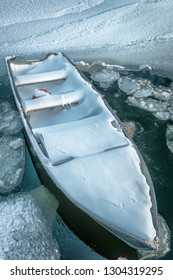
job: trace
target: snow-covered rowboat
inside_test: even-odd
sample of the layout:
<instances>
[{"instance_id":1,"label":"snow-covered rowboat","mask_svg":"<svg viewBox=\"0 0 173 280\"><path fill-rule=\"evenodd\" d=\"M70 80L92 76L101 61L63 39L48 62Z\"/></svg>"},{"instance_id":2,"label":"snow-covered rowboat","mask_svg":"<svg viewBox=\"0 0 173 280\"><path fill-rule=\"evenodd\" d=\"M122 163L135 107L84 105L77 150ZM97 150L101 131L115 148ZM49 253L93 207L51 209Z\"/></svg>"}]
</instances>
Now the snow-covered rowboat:
<instances>
[{"instance_id":1,"label":"snow-covered rowboat","mask_svg":"<svg viewBox=\"0 0 173 280\"><path fill-rule=\"evenodd\" d=\"M131 246L140 250L157 250L159 240L157 236L158 222L157 204L151 179L142 158L133 142L123 130L119 120L102 97L64 54L57 54L49 54L46 58L38 60L27 60L17 56L6 58L7 69L15 101L22 118L27 135L34 150L45 171L55 184L72 203L111 233Z\"/></svg>"}]
</instances>

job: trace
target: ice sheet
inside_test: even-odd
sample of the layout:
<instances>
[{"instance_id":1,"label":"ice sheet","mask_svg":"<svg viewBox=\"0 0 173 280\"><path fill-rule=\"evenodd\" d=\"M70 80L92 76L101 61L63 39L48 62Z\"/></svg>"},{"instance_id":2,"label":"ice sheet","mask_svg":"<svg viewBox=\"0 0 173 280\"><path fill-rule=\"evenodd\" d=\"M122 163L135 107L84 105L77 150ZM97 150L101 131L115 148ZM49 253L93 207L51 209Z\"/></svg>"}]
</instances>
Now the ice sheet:
<instances>
[{"instance_id":1,"label":"ice sheet","mask_svg":"<svg viewBox=\"0 0 173 280\"><path fill-rule=\"evenodd\" d=\"M172 72L172 56L173 24L172 12L173 4L172 0L147 1L135 0L123 0L119 1L105 0L99 0L73 1L69 0L59 1L54 1L26 0L25 3L21 0L16 1L8 0L2 0L0 4L0 11L1 15L0 24L0 48L1 58L10 54L28 54L61 50L66 52L71 58L78 59L82 58L89 61L100 59L112 63L117 63L121 65L134 65L147 64L157 69L162 69L165 73Z\"/></svg>"},{"instance_id":2,"label":"ice sheet","mask_svg":"<svg viewBox=\"0 0 173 280\"><path fill-rule=\"evenodd\" d=\"M28 194L20 194L15 195L10 195L1 199L0 204L0 259L17 260L35 260L56 259L60 259L59 248L57 242L53 239L50 226L44 217L40 209L35 202L32 196Z\"/></svg>"}]
</instances>

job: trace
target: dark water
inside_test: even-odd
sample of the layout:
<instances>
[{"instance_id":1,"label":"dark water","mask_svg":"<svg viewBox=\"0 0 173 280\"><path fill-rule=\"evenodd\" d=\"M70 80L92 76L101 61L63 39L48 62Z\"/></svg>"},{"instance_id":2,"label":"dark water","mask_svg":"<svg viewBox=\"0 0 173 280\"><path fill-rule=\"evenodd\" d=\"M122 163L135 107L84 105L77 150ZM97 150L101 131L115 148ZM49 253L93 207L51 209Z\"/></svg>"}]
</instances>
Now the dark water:
<instances>
[{"instance_id":1,"label":"dark water","mask_svg":"<svg viewBox=\"0 0 173 280\"><path fill-rule=\"evenodd\" d=\"M163 216L172 232L173 232L173 156L166 145L166 131L167 121L161 121L152 116L151 114L129 105L125 101L127 96L119 90L116 82L107 90L100 88L96 82L95 86L99 89L113 109L116 109L119 118L123 121L134 121L136 124L136 131L134 139L149 169L154 184L158 205L158 211ZM60 249L61 255L61 259L93 259L116 258L120 256L131 258L135 258L135 252L131 248L116 240L111 240L111 237L106 235L98 229L92 228L90 229L97 240L100 240L100 247L104 242L107 249L102 250L92 241L92 237L89 242L87 238L88 236L87 225L79 224L79 228L73 232L60 217L58 212L53 219L52 230L53 236L57 239ZM26 165L24 177L22 183L14 192L28 192L32 193L36 189L37 198L40 195L39 199L44 201L42 194L42 190L43 188L35 170L29 154L26 149ZM157 85L169 86L170 80L149 74L148 72L135 72L134 76L141 76L149 79ZM0 86L0 102L4 101L8 101L13 104L12 93L6 78L5 79L6 83L2 82ZM171 251L164 257L161 259L173 259L173 248L171 244ZM45 208L44 203L40 203L40 207ZM117 97L113 97L115 93L118 93ZM81 232L85 225L82 236ZM173 239L172 234L170 239Z\"/></svg>"}]
</instances>

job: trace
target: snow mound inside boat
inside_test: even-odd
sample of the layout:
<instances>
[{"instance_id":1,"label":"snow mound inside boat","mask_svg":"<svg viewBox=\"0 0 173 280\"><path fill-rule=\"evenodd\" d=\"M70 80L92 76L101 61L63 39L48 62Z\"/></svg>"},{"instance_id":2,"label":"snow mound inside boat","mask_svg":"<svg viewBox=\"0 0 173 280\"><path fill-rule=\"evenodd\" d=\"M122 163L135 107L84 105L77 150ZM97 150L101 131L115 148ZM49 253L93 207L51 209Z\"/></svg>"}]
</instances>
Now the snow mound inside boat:
<instances>
[{"instance_id":1,"label":"snow mound inside boat","mask_svg":"<svg viewBox=\"0 0 173 280\"><path fill-rule=\"evenodd\" d=\"M59 259L59 248L57 242L53 239L50 226L46 221L40 209L35 202L32 196L28 194L21 194L19 195L11 195L5 198L0 201L0 259L11 260L30 260Z\"/></svg>"},{"instance_id":2,"label":"snow mound inside boat","mask_svg":"<svg viewBox=\"0 0 173 280\"><path fill-rule=\"evenodd\" d=\"M129 146L126 146L121 149L116 149L100 154L75 159L57 167L53 167L51 172L52 172L54 179L58 176L58 182L62 187L67 196L71 197L76 205L80 205L81 208L88 213L98 221L102 221L105 227L109 228L112 232L117 230L121 233L124 232L134 238L141 239L145 242L148 240L153 240L156 235L150 211L152 206L151 200L149 194L150 190L145 178L141 172L139 159L135 151L135 149ZM124 166L124 160L128 158L128 165Z\"/></svg>"},{"instance_id":3,"label":"snow mound inside boat","mask_svg":"<svg viewBox=\"0 0 173 280\"><path fill-rule=\"evenodd\" d=\"M48 130L44 128L36 129L36 135L39 139L42 145L45 149L51 162L55 165L61 162L70 158L75 158L103 152L106 150L112 149L128 145L128 141L123 135L122 131L118 131L113 125L106 120L94 117L79 121L75 126L69 127L69 125L64 126L50 126Z\"/></svg>"}]
</instances>

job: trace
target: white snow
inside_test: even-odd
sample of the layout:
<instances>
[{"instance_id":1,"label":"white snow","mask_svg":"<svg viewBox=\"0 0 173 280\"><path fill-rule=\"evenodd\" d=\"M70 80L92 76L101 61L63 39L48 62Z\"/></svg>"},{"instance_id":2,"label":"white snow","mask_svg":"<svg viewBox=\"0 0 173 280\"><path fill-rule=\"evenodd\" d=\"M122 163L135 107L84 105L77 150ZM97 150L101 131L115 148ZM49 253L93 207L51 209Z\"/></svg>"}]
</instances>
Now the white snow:
<instances>
[{"instance_id":1,"label":"white snow","mask_svg":"<svg viewBox=\"0 0 173 280\"><path fill-rule=\"evenodd\" d=\"M59 249L57 242L52 238L51 228L49 224L45 219L40 209L31 195L27 194L19 194L15 195L10 195L1 199L0 204L0 259L13 260L33 260L58 259L60 258Z\"/></svg>"},{"instance_id":2,"label":"white snow","mask_svg":"<svg viewBox=\"0 0 173 280\"><path fill-rule=\"evenodd\" d=\"M149 194L149 186L147 183L145 178L141 172L140 167L139 158L134 148L129 145L121 149L116 149L99 154L78 158L61 165L54 167L50 167L54 177L58 177L58 181L66 195L71 197L75 204L79 206L85 211L102 223L108 226L117 226L117 229L140 239L151 241L156 235L151 216L150 209L152 205ZM128 159L128 164L124 166L124 159ZM100 172L102 172L102 176L100 176ZM118 188L114 186L119 186Z\"/></svg>"},{"instance_id":3,"label":"white snow","mask_svg":"<svg viewBox=\"0 0 173 280\"><path fill-rule=\"evenodd\" d=\"M6 101L7 102L0 102L0 132L3 133L7 133L12 134L10 135L16 134L20 132L23 126L22 123L19 113L15 110L12 107L10 103Z\"/></svg>"},{"instance_id":4,"label":"white snow","mask_svg":"<svg viewBox=\"0 0 173 280\"><path fill-rule=\"evenodd\" d=\"M121 131L118 131L109 121L105 119L105 116L100 114L99 118L93 117L76 122L76 127L73 123L71 128L68 123L66 127L64 124L60 130L59 125L55 126L49 127L49 129L45 128L35 129L38 138L38 133L40 134L39 138L49 157L49 158L54 165L64 160L71 158L82 157L94 154L103 152L107 149L111 149L128 145L128 142Z\"/></svg>"},{"instance_id":5,"label":"white snow","mask_svg":"<svg viewBox=\"0 0 173 280\"><path fill-rule=\"evenodd\" d=\"M105 0L90 0L76 1L66 0L62 1L30 0L18 0L14 1L10 0L2 0L0 4L0 51L2 60L6 55L13 54L29 54L47 52L60 50L66 52L71 58L78 59L83 59L87 61L101 60L106 62L124 65L149 65L156 69L160 69L166 73L172 73L172 54L173 26L172 12L173 4L172 0L147 1L135 0L123 0L119 1ZM1 63L1 71L4 71L4 64Z\"/></svg>"},{"instance_id":6,"label":"white snow","mask_svg":"<svg viewBox=\"0 0 173 280\"><path fill-rule=\"evenodd\" d=\"M0 172L0 193L6 193L11 191L21 184L21 182L23 177L25 162L25 147L24 140L15 136L8 135L4 134L0 139L0 167L1 165Z\"/></svg>"}]
</instances>

